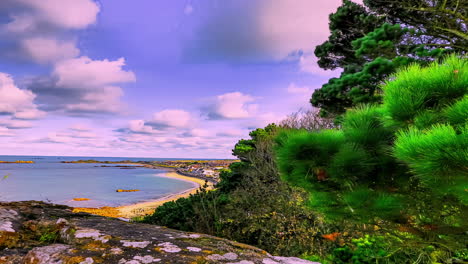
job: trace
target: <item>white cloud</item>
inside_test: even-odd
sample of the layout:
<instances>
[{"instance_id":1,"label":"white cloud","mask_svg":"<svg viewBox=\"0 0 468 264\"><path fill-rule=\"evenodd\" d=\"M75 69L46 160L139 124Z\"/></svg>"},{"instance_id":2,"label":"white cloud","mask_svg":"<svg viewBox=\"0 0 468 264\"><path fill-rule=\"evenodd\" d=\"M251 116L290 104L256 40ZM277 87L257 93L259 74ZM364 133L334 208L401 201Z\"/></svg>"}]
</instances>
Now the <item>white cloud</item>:
<instances>
[{"instance_id":1,"label":"white cloud","mask_svg":"<svg viewBox=\"0 0 468 264\"><path fill-rule=\"evenodd\" d=\"M13 78L9 75L5 73L0 73L0 113L9 114L21 119L36 119L43 116L45 114L38 110L36 105L34 104L34 100L36 96L32 91L19 89L15 84Z\"/></svg>"},{"instance_id":2,"label":"white cloud","mask_svg":"<svg viewBox=\"0 0 468 264\"><path fill-rule=\"evenodd\" d=\"M123 91L120 87L112 86L108 86L104 87L96 87L95 90L85 90L79 99L81 101L78 103L70 103L66 105L64 109L68 112L75 113L117 113L121 112L124 106L120 99L123 95Z\"/></svg>"},{"instance_id":3,"label":"white cloud","mask_svg":"<svg viewBox=\"0 0 468 264\"><path fill-rule=\"evenodd\" d=\"M133 82L137 80L133 72L124 70L125 60L122 58L112 61L106 59L102 60L92 60L86 56L57 62L52 75L57 79L56 86L57 89L62 89L79 90L80 95L75 102L66 103L65 110L69 112L82 112L95 113L99 112L116 113L120 112L124 105L119 100L123 95L123 90L114 84Z\"/></svg>"},{"instance_id":4,"label":"white cloud","mask_svg":"<svg viewBox=\"0 0 468 264\"><path fill-rule=\"evenodd\" d=\"M95 23L99 9L97 3L92 0L10 0L6 0L8 6L9 2L13 9L19 6L25 8L22 13L12 15L13 21L6 25L8 31L18 33L28 33L32 31L39 30L41 26L55 27L65 29L83 29Z\"/></svg>"},{"instance_id":5,"label":"white cloud","mask_svg":"<svg viewBox=\"0 0 468 264\"><path fill-rule=\"evenodd\" d=\"M70 41L60 41L54 38L38 37L34 37L32 38L26 38L21 41L21 45L26 55L36 62L44 64L47 63L52 63L61 60L75 57L79 55L80 51L76 47L74 42Z\"/></svg>"},{"instance_id":6,"label":"white cloud","mask_svg":"<svg viewBox=\"0 0 468 264\"><path fill-rule=\"evenodd\" d=\"M213 136L213 132L211 130L199 128L194 128L183 134L183 136L188 137L211 137Z\"/></svg>"},{"instance_id":7,"label":"white cloud","mask_svg":"<svg viewBox=\"0 0 468 264\"><path fill-rule=\"evenodd\" d=\"M129 127L128 127L131 132L134 133L151 134L156 132L151 126L145 125L145 121L143 120L131 120L129 123Z\"/></svg>"},{"instance_id":8,"label":"white cloud","mask_svg":"<svg viewBox=\"0 0 468 264\"><path fill-rule=\"evenodd\" d=\"M146 123L152 126L158 128L187 128L193 125L194 121L190 113L186 111L177 109L168 109L153 114L153 118Z\"/></svg>"},{"instance_id":9,"label":"white cloud","mask_svg":"<svg viewBox=\"0 0 468 264\"><path fill-rule=\"evenodd\" d=\"M92 146L97 148L105 144L105 141L101 138L99 138L97 134L91 131L91 129L81 124L77 124L63 130L49 133L45 137L33 139L30 141L37 143L63 143L69 146L80 147L88 146ZM108 145L107 147L112 147Z\"/></svg>"},{"instance_id":10,"label":"white cloud","mask_svg":"<svg viewBox=\"0 0 468 264\"><path fill-rule=\"evenodd\" d=\"M93 88L100 87L116 83L134 82L136 78L133 72L123 70L122 68L125 64L125 59L121 58L115 61L110 61L106 59L102 60L93 60L85 56L77 58L61 61L56 64L53 75L57 77L58 79L57 85L65 88Z\"/></svg>"},{"instance_id":11,"label":"white cloud","mask_svg":"<svg viewBox=\"0 0 468 264\"><path fill-rule=\"evenodd\" d=\"M0 102L0 112L14 113L24 108L32 106L35 95L31 91L19 89L15 84L11 76L5 73L0 73L0 95L1 93Z\"/></svg>"},{"instance_id":12,"label":"white cloud","mask_svg":"<svg viewBox=\"0 0 468 264\"><path fill-rule=\"evenodd\" d=\"M15 113L14 116L15 119L32 120L38 119L42 118L46 116L46 113L43 111L39 110L36 108L28 108L24 110L21 110Z\"/></svg>"},{"instance_id":13,"label":"white cloud","mask_svg":"<svg viewBox=\"0 0 468 264\"><path fill-rule=\"evenodd\" d=\"M124 70L125 62L123 58L114 61L106 60L93 60L85 56L77 58L68 59L57 62L52 73L52 77L32 79L27 87L38 94L38 100L48 105L52 105L54 110L63 110L74 115L79 114L106 113L121 113L126 106L120 101L124 93L121 87L117 86L122 83L135 82L136 78L134 72Z\"/></svg>"},{"instance_id":14,"label":"white cloud","mask_svg":"<svg viewBox=\"0 0 468 264\"><path fill-rule=\"evenodd\" d=\"M65 143L67 144L72 142L73 140L73 139L67 136L62 135L55 133L49 133L46 137L38 140L39 142L48 143Z\"/></svg>"},{"instance_id":15,"label":"white cloud","mask_svg":"<svg viewBox=\"0 0 468 264\"><path fill-rule=\"evenodd\" d=\"M2 119L4 120L0 120L0 125L1 125L9 129L23 129L30 128L32 127L32 123L28 121L11 119Z\"/></svg>"},{"instance_id":16,"label":"white cloud","mask_svg":"<svg viewBox=\"0 0 468 264\"><path fill-rule=\"evenodd\" d=\"M33 62L43 64L51 64L53 69L51 76L32 77L28 87L37 95L37 101L41 103L41 107L50 111L61 110L74 115L98 113L119 113L123 111L124 105L121 101L123 90L118 84L132 82L136 80L134 72L124 70L125 62L123 58L112 60L105 59L95 60L85 56L77 57L81 53L76 44L76 38L74 30L82 30L96 23L100 8L95 0L3 0L1 8L11 18L11 22L0 26L0 33L4 33L17 47L18 57L28 59ZM18 118L31 118L35 116L40 116L40 112L28 112L18 114Z\"/></svg>"},{"instance_id":17,"label":"white cloud","mask_svg":"<svg viewBox=\"0 0 468 264\"><path fill-rule=\"evenodd\" d=\"M311 108L310 99L315 89L312 87L306 85L304 86L300 86L293 82L294 83L290 83L286 90L289 95L283 99L283 103L288 107L286 108L289 112L288 115L294 112L301 110L306 110Z\"/></svg>"},{"instance_id":18,"label":"white cloud","mask_svg":"<svg viewBox=\"0 0 468 264\"><path fill-rule=\"evenodd\" d=\"M75 131L71 132L58 132L54 134L56 135L63 138L67 137L72 138L73 138L92 139L97 137L98 136L94 133L85 131Z\"/></svg>"},{"instance_id":19,"label":"white cloud","mask_svg":"<svg viewBox=\"0 0 468 264\"><path fill-rule=\"evenodd\" d=\"M288 56L291 52L300 51L312 51L317 44L325 39L328 34L328 15L334 11L341 4L341 0L326 0L322 1L296 0L293 5L290 0L277 0L273 2L265 1L261 7L258 19L259 32L266 45L265 48L274 56L278 59L282 59Z\"/></svg>"},{"instance_id":20,"label":"white cloud","mask_svg":"<svg viewBox=\"0 0 468 264\"><path fill-rule=\"evenodd\" d=\"M329 14L335 11L342 4L342 0L276 0L274 1L234 1L216 7L212 14L207 16L199 26L193 40L187 43L187 59L194 60L248 61L279 61L287 59L299 60L299 55L313 52L315 46L326 40L329 34ZM239 18L238 12L242 12L242 19Z\"/></svg>"},{"instance_id":21,"label":"white cloud","mask_svg":"<svg viewBox=\"0 0 468 264\"><path fill-rule=\"evenodd\" d=\"M293 52L302 51L305 53L313 52L316 46L326 40L329 34L329 14L333 13L342 4L342 0L295 0L292 4L291 0L277 0L273 1L263 1L258 13L257 20L260 37L265 45L266 50L270 52L277 59L283 59ZM362 0L357 0L354 1L362 4Z\"/></svg>"},{"instance_id":22,"label":"white cloud","mask_svg":"<svg viewBox=\"0 0 468 264\"><path fill-rule=\"evenodd\" d=\"M14 133L10 131L7 127L4 127L0 126L0 137L10 137L14 136Z\"/></svg>"},{"instance_id":23,"label":"white cloud","mask_svg":"<svg viewBox=\"0 0 468 264\"><path fill-rule=\"evenodd\" d=\"M81 132L90 131L90 128L88 126L81 124L74 124L70 127L69 128L70 130L77 131Z\"/></svg>"},{"instance_id":24,"label":"white cloud","mask_svg":"<svg viewBox=\"0 0 468 264\"><path fill-rule=\"evenodd\" d=\"M272 123L277 123L283 119L288 115L284 114L280 114L271 112L266 112L268 113L264 113L257 115L255 119L245 120L247 121L243 123L243 126L251 130L258 128L262 128Z\"/></svg>"},{"instance_id":25,"label":"white cloud","mask_svg":"<svg viewBox=\"0 0 468 264\"><path fill-rule=\"evenodd\" d=\"M313 88L306 86L297 86L295 83L291 83L287 88L287 92L293 94L305 95L310 96L312 93L313 92Z\"/></svg>"},{"instance_id":26,"label":"white cloud","mask_svg":"<svg viewBox=\"0 0 468 264\"><path fill-rule=\"evenodd\" d=\"M248 132L245 130L238 129L232 128L230 129L223 129L223 130L218 132L216 135L220 137L231 137L240 138L240 137L248 135Z\"/></svg>"},{"instance_id":27,"label":"white cloud","mask_svg":"<svg viewBox=\"0 0 468 264\"><path fill-rule=\"evenodd\" d=\"M258 104L251 104L256 99L249 95L244 94L240 92L234 92L217 96L214 103L207 109L208 114L208 118L213 119L241 119L251 117L255 113L258 108Z\"/></svg>"}]
</instances>

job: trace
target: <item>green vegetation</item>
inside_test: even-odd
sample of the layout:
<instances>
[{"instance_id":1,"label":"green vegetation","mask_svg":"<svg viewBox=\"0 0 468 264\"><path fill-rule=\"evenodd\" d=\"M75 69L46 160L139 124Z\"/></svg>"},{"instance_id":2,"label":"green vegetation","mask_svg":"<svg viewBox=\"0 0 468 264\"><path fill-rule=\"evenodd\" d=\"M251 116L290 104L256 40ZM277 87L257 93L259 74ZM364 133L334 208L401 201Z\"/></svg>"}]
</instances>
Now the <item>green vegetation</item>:
<instances>
[{"instance_id":1,"label":"green vegetation","mask_svg":"<svg viewBox=\"0 0 468 264\"><path fill-rule=\"evenodd\" d=\"M399 68L416 62L423 65L442 58L444 54L453 52L466 53L468 49L468 35L466 31L467 16L464 1L457 1L437 0L433 1L419 0L398 0L394 1L384 0L366 0L364 6L345 0L335 13L330 16L330 35L327 41L316 47L315 54L319 59L318 63L321 68L326 69L344 68L340 78L332 78L318 90L314 92L311 101L312 105L321 108L322 114L327 115L343 114L347 109L362 103L373 103L380 102L382 98L379 85Z\"/></svg>"},{"instance_id":2,"label":"green vegetation","mask_svg":"<svg viewBox=\"0 0 468 264\"><path fill-rule=\"evenodd\" d=\"M216 191L208 191L202 188L197 194L165 204L140 221L162 225L187 231L203 232L254 245L276 254L297 256L326 263L438 263L467 261L466 242L467 195L468 147L466 108L468 81L468 61L452 55L439 64L433 63L426 67L412 65L397 72L382 87L382 104L362 105L347 111L341 119L339 128L332 128L329 122L320 122L319 118L307 118L318 122L316 126L295 120L282 123L290 126L271 125L251 132L249 140L239 140L232 152L241 160L230 165L229 170L222 171Z\"/></svg>"},{"instance_id":3,"label":"green vegetation","mask_svg":"<svg viewBox=\"0 0 468 264\"><path fill-rule=\"evenodd\" d=\"M242 161L231 164L229 170L223 171L220 175L221 180L216 190L210 191L202 189L195 195L172 202L168 202L158 208L154 214L146 217L141 221L184 230L206 233L223 237L263 248L274 254L289 255L300 255L313 249L327 247L319 234L328 232L330 227L325 226L304 203L307 198L307 193L287 185L280 180L273 152L273 140L280 128L274 125L270 125L263 129L258 129L250 133L251 139L239 141L232 152Z\"/></svg>"},{"instance_id":4,"label":"green vegetation","mask_svg":"<svg viewBox=\"0 0 468 264\"><path fill-rule=\"evenodd\" d=\"M49 227L43 229L38 240L43 243L49 244L50 243L55 243L60 240L60 236L59 231Z\"/></svg>"},{"instance_id":5,"label":"green vegetation","mask_svg":"<svg viewBox=\"0 0 468 264\"><path fill-rule=\"evenodd\" d=\"M468 91L468 61L451 55L440 64L433 63L424 68L415 64L399 71L383 85L383 103L379 105L364 105L348 110L342 119L341 129L330 129L313 132L301 130L283 130L277 138L277 157L282 179L309 192L309 207L324 217L328 223L344 222L355 225L355 229L367 235L346 240L328 256L332 263L412 263L418 260L422 263L445 263L460 255L467 238L465 233L468 201L468 116L464 107ZM373 225L378 230L368 230L365 225Z\"/></svg>"},{"instance_id":6,"label":"green vegetation","mask_svg":"<svg viewBox=\"0 0 468 264\"><path fill-rule=\"evenodd\" d=\"M257 246L274 254L298 256L323 263L466 263L468 259L467 243L468 195L468 62L468 36L466 32L467 12L466 1L454 0L364 0L365 6L344 0L342 5L330 18L330 38L315 50L319 66L325 69L344 68L340 78L333 78L313 94L311 104L320 108L320 113L294 114L278 126L272 125L251 132L250 139L238 141L232 153L240 159L220 174L220 181L215 191L201 190L195 195L164 204L143 221L185 230L208 233Z\"/></svg>"}]
</instances>

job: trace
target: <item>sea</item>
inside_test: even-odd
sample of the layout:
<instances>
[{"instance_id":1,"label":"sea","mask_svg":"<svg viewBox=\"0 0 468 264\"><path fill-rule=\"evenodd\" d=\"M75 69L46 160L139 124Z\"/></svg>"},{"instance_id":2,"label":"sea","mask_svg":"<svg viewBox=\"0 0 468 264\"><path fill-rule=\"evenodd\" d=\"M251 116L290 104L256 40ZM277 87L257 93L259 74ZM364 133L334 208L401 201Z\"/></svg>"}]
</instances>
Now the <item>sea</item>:
<instances>
[{"instance_id":1,"label":"sea","mask_svg":"<svg viewBox=\"0 0 468 264\"><path fill-rule=\"evenodd\" d=\"M112 157L28 156L0 156L0 161L15 161L20 160L35 161L31 164L25 163L16 163L10 164L0 163L0 201L21 201L32 200L48 202L76 207L89 207L118 206L132 204L160 198L173 194L179 193L194 187L195 183L184 181L178 179L162 177L168 171L138 167L130 169L118 167L101 167L101 165L115 166L119 164L64 163L61 161L87 160L91 159L101 161L121 161L125 160L138 161L150 161L173 160L177 159L142 158ZM141 190L136 192L116 192L117 189L136 189ZM88 198L90 201L74 201L73 198Z\"/></svg>"}]
</instances>

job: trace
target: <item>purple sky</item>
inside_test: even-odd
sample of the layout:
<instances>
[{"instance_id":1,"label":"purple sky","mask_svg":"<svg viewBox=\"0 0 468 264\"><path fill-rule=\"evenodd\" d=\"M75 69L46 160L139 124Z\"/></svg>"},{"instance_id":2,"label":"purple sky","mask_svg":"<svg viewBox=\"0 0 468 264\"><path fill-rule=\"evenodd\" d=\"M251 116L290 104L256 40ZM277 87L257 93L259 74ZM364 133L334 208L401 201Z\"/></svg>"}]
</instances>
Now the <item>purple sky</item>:
<instances>
[{"instance_id":1,"label":"purple sky","mask_svg":"<svg viewBox=\"0 0 468 264\"><path fill-rule=\"evenodd\" d=\"M231 158L231 149L240 138L247 138L249 130L278 121L301 108L310 107L308 102L313 89L319 87L338 72L323 71L316 66L313 54L314 47L328 37L328 15L341 4L341 0L177 0L166 1L144 0L2 0L0 4L0 145L0 155L54 155L197 158Z\"/></svg>"}]
</instances>

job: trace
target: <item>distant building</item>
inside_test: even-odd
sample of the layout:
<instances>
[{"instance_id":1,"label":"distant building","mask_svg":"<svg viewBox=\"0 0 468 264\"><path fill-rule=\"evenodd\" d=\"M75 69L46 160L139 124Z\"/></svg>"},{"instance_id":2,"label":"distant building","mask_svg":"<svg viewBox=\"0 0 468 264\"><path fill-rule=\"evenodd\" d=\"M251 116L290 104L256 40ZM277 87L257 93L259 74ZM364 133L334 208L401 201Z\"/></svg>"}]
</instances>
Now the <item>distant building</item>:
<instances>
[{"instance_id":1,"label":"distant building","mask_svg":"<svg viewBox=\"0 0 468 264\"><path fill-rule=\"evenodd\" d=\"M216 174L214 170L208 169L204 169L203 172L204 175L209 176L214 176Z\"/></svg>"}]
</instances>

